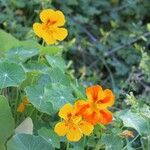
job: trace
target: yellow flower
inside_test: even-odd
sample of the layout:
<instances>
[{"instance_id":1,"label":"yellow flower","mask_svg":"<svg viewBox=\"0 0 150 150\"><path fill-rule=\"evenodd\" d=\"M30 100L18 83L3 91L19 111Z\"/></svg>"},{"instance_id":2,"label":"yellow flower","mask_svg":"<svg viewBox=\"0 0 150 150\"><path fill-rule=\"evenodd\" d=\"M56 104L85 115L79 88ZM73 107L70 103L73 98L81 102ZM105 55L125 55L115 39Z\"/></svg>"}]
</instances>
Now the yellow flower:
<instances>
[{"instance_id":1,"label":"yellow flower","mask_svg":"<svg viewBox=\"0 0 150 150\"><path fill-rule=\"evenodd\" d=\"M26 97L23 101L23 102L20 103L17 109L17 112L24 112L26 106L29 102L29 101Z\"/></svg>"},{"instance_id":2,"label":"yellow flower","mask_svg":"<svg viewBox=\"0 0 150 150\"><path fill-rule=\"evenodd\" d=\"M51 9L47 9L43 10L40 14L40 18L42 22L43 23L34 23L33 25L33 29L35 33L38 37L43 38L46 43L49 44L53 44L57 42L57 41L61 41L65 39L67 37L68 33L68 32L65 28L61 28L65 23L65 19L64 14L60 11L59 10L55 11Z\"/></svg>"},{"instance_id":3,"label":"yellow flower","mask_svg":"<svg viewBox=\"0 0 150 150\"><path fill-rule=\"evenodd\" d=\"M65 136L65 134L67 138L70 142L71 141L75 142L80 140L84 133L84 135L90 135L92 133L93 129L93 125L92 125L89 123L83 120L82 117L77 115L76 112L75 107L68 103L66 104L61 108L59 112L59 116L64 120L60 122L55 125L54 131L60 136Z\"/></svg>"}]
</instances>

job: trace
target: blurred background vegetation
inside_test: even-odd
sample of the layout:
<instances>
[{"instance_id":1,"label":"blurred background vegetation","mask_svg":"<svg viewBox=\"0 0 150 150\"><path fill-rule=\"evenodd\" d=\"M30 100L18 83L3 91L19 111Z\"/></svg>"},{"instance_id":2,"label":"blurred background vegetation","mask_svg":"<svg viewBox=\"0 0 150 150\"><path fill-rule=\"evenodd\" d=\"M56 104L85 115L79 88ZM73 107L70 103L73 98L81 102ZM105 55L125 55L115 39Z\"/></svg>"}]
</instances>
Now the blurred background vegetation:
<instances>
[{"instance_id":1,"label":"blurred background vegetation","mask_svg":"<svg viewBox=\"0 0 150 150\"><path fill-rule=\"evenodd\" d=\"M111 88L115 92L117 101L113 111L129 108L134 109L137 111L135 101L138 102L139 106L147 110L147 118L150 111L149 109L150 103L149 99L150 95L150 0L31 0L27 1L23 0L0 0L0 11L3 12L0 16L0 27L20 40L36 38L32 30L32 24L39 21L38 18L39 13L42 9L49 8L58 9L64 12L67 20L67 26L69 33L69 35L65 42L60 43L64 46L64 51L63 55L69 67L68 73L70 74L72 78L76 78L84 85L99 84L106 88Z\"/></svg>"}]
</instances>

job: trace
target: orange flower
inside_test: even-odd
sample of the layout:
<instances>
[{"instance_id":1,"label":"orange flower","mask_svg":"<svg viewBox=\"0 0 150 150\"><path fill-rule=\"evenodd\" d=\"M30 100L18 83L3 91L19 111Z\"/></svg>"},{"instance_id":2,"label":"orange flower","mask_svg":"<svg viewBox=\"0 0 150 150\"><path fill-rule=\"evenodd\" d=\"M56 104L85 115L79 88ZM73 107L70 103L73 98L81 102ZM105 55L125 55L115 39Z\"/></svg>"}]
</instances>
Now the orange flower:
<instances>
[{"instance_id":1,"label":"orange flower","mask_svg":"<svg viewBox=\"0 0 150 150\"><path fill-rule=\"evenodd\" d=\"M35 33L38 37L43 38L46 43L48 44L52 44L56 43L57 40L60 41L64 40L68 34L68 31L64 28L59 28L65 24L65 18L62 12L58 10L56 11L55 11L51 9L46 9L44 10L40 13L40 18L42 22L43 23L34 23L33 25L33 29Z\"/></svg>"},{"instance_id":2,"label":"orange flower","mask_svg":"<svg viewBox=\"0 0 150 150\"><path fill-rule=\"evenodd\" d=\"M103 90L101 86L97 85L89 87L86 89L87 101L83 100L78 100L75 104L76 109L78 109L78 114L82 115L84 119L94 125L98 123L105 125L111 122L112 120L112 114L107 108L113 105L115 97L111 90L108 89L104 90Z\"/></svg>"},{"instance_id":3,"label":"orange flower","mask_svg":"<svg viewBox=\"0 0 150 150\"><path fill-rule=\"evenodd\" d=\"M24 112L26 106L29 102L30 101L26 98L22 101L24 102L21 102L17 109L17 112Z\"/></svg>"},{"instance_id":4,"label":"orange flower","mask_svg":"<svg viewBox=\"0 0 150 150\"><path fill-rule=\"evenodd\" d=\"M55 125L54 131L60 136L65 136L66 134L67 139L70 141L79 141L84 133L84 135L90 135L92 133L93 129L93 125L92 125L89 123L83 120L82 121L82 117L76 114L76 110L75 109L71 104L68 103L66 104L60 109L59 114L60 117L63 118L63 121L60 122Z\"/></svg>"},{"instance_id":5,"label":"orange flower","mask_svg":"<svg viewBox=\"0 0 150 150\"><path fill-rule=\"evenodd\" d=\"M25 108L25 105L22 103L20 103L17 109L17 112L24 112Z\"/></svg>"}]
</instances>

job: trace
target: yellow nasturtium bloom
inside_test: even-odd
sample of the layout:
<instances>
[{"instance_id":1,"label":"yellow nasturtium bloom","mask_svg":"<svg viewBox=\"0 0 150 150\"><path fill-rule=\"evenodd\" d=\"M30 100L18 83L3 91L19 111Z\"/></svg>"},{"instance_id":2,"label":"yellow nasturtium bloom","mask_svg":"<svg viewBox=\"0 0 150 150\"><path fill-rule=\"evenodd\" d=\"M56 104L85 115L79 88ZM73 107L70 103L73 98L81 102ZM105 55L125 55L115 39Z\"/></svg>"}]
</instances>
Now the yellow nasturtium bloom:
<instances>
[{"instance_id":1,"label":"yellow nasturtium bloom","mask_svg":"<svg viewBox=\"0 0 150 150\"><path fill-rule=\"evenodd\" d=\"M86 121L82 119L82 117L77 115L74 106L68 103L66 104L61 108L59 112L59 116L64 120L60 122L55 125L55 127L54 131L60 136L65 136L66 134L67 139L70 141L75 142L80 140L84 133L84 135L90 135L92 133L93 129L93 125L92 125Z\"/></svg>"},{"instance_id":2,"label":"yellow nasturtium bloom","mask_svg":"<svg viewBox=\"0 0 150 150\"><path fill-rule=\"evenodd\" d=\"M65 19L64 15L61 11L57 10L55 11L51 9L46 9L44 10L40 13L40 18L42 22L43 23L34 23L33 25L33 29L35 33L38 37L43 38L44 41L48 44L53 44L57 42L57 41L61 41L65 39L67 37L68 33L67 29L61 27L65 24Z\"/></svg>"}]
</instances>

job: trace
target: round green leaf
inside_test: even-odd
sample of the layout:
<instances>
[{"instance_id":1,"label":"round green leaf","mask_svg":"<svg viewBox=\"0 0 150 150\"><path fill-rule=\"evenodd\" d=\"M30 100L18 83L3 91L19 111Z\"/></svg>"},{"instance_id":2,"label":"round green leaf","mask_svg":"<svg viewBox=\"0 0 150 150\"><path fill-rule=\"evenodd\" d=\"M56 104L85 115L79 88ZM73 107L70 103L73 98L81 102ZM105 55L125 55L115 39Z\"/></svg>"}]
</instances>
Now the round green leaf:
<instances>
[{"instance_id":1,"label":"round green leaf","mask_svg":"<svg viewBox=\"0 0 150 150\"><path fill-rule=\"evenodd\" d=\"M38 48L34 48L26 49L22 47L17 47L12 49L8 51L7 50L6 59L11 61L14 62L18 63L23 62L24 62L28 59L34 57L32 56L38 55L39 48L38 50Z\"/></svg>"},{"instance_id":2,"label":"round green leaf","mask_svg":"<svg viewBox=\"0 0 150 150\"><path fill-rule=\"evenodd\" d=\"M27 134L16 134L16 135L12 137L13 138L9 140L11 141L8 141L7 145L7 149L10 150L53 150L53 149L50 143L49 143L41 137L40 136L36 136Z\"/></svg>"},{"instance_id":3,"label":"round green leaf","mask_svg":"<svg viewBox=\"0 0 150 150\"><path fill-rule=\"evenodd\" d=\"M0 62L0 88L4 88L12 86L19 86L25 78L25 76L26 78L25 73L23 69L20 65L13 63L4 62Z\"/></svg>"},{"instance_id":4,"label":"round green leaf","mask_svg":"<svg viewBox=\"0 0 150 150\"><path fill-rule=\"evenodd\" d=\"M59 149L60 147L60 139L57 134L52 130L54 129L48 129L43 127L39 130L38 131L39 135L45 139L45 140L51 144L52 144L52 146Z\"/></svg>"},{"instance_id":5,"label":"round green leaf","mask_svg":"<svg viewBox=\"0 0 150 150\"><path fill-rule=\"evenodd\" d=\"M25 90L27 95L27 96L32 104L40 111L44 113L51 114L52 112L52 105L51 103L46 101L46 99L44 95L44 91L42 86L38 85L34 86L27 87Z\"/></svg>"},{"instance_id":6,"label":"round green leaf","mask_svg":"<svg viewBox=\"0 0 150 150\"><path fill-rule=\"evenodd\" d=\"M120 117L120 118L123 122L125 127L130 127L136 130L137 130L140 135L144 134L148 134L150 131L149 124L146 119L143 118L143 117L136 113L134 113L130 111L122 111L119 117Z\"/></svg>"},{"instance_id":7,"label":"round green leaf","mask_svg":"<svg viewBox=\"0 0 150 150\"><path fill-rule=\"evenodd\" d=\"M52 84L52 86L50 87L46 87L45 89L45 93L46 99L47 101L52 103L53 107L54 110L57 111L65 104L68 103L73 103L74 101L74 95L73 97L71 88L64 86L60 84Z\"/></svg>"},{"instance_id":8,"label":"round green leaf","mask_svg":"<svg viewBox=\"0 0 150 150\"><path fill-rule=\"evenodd\" d=\"M50 69L49 73L50 79L51 77L51 82L57 84L61 84L67 86L71 85L70 84L70 80L69 77L65 74L58 68L57 67L55 68Z\"/></svg>"},{"instance_id":9,"label":"round green leaf","mask_svg":"<svg viewBox=\"0 0 150 150\"><path fill-rule=\"evenodd\" d=\"M105 149L108 150L121 150L123 147L123 141L118 135L110 134L105 134L103 135L101 140L102 144L105 144Z\"/></svg>"},{"instance_id":10,"label":"round green leaf","mask_svg":"<svg viewBox=\"0 0 150 150\"><path fill-rule=\"evenodd\" d=\"M47 54L46 58L49 64L53 67L57 67L61 70L64 71L66 67L65 63L62 57L56 56L48 56Z\"/></svg>"}]
</instances>

